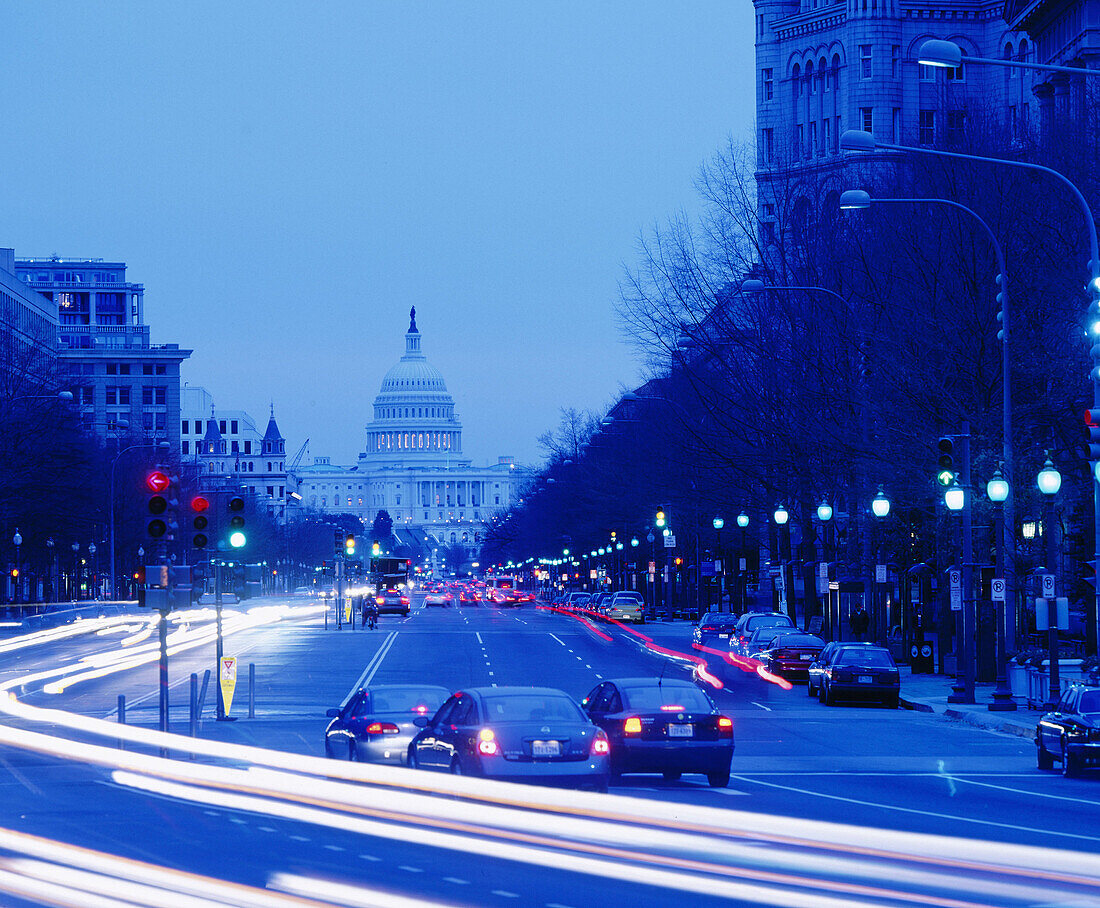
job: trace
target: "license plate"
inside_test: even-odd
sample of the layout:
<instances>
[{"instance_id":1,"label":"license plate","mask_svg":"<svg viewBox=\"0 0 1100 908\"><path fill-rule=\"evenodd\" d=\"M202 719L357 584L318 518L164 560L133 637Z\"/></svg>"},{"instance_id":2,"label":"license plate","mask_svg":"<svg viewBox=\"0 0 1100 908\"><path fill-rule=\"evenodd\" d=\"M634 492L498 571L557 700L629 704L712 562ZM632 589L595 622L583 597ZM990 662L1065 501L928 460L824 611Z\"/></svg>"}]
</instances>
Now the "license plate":
<instances>
[{"instance_id":1,"label":"license plate","mask_svg":"<svg viewBox=\"0 0 1100 908\"><path fill-rule=\"evenodd\" d=\"M813 661L813 657L812 654L801 654L799 658L802 661Z\"/></svg>"},{"instance_id":2,"label":"license plate","mask_svg":"<svg viewBox=\"0 0 1100 908\"><path fill-rule=\"evenodd\" d=\"M873 682L873 677L866 675L858 676L858 683L868 683L868 684Z\"/></svg>"},{"instance_id":3,"label":"license plate","mask_svg":"<svg viewBox=\"0 0 1100 908\"><path fill-rule=\"evenodd\" d=\"M532 743L532 756L537 757L550 757L560 755L560 745L558 741L536 741Z\"/></svg>"},{"instance_id":4,"label":"license plate","mask_svg":"<svg viewBox=\"0 0 1100 908\"><path fill-rule=\"evenodd\" d=\"M689 724L670 724L668 727L668 737L688 738L693 736L693 725Z\"/></svg>"},{"instance_id":5,"label":"license plate","mask_svg":"<svg viewBox=\"0 0 1100 908\"><path fill-rule=\"evenodd\" d=\"M722 633L718 636L722 639L728 639L730 635L727 633Z\"/></svg>"}]
</instances>

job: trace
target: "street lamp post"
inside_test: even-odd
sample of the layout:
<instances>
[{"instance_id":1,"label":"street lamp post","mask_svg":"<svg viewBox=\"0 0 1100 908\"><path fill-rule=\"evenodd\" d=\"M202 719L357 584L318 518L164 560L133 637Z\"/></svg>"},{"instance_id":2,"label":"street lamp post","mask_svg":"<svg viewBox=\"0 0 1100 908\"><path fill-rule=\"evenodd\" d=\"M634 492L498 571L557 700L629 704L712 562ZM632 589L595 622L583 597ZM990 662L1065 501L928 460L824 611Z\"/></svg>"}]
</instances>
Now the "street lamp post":
<instances>
[{"instance_id":1,"label":"street lamp post","mask_svg":"<svg viewBox=\"0 0 1100 908\"><path fill-rule=\"evenodd\" d=\"M46 543L49 555L50 574L50 587L49 596L47 601L59 601L58 582L58 571L57 554L55 548L55 543L53 537L48 537Z\"/></svg>"},{"instance_id":2,"label":"street lamp post","mask_svg":"<svg viewBox=\"0 0 1100 908\"><path fill-rule=\"evenodd\" d=\"M20 549L23 539L17 527L11 541L16 549L13 596L13 602L20 602L20 583L21 579L20 562Z\"/></svg>"},{"instance_id":3,"label":"street lamp post","mask_svg":"<svg viewBox=\"0 0 1100 908\"><path fill-rule=\"evenodd\" d=\"M751 519L743 510L737 517L737 523L740 531L738 563L738 582L741 613L747 611L747 560L746 531Z\"/></svg>"},{"instance_id":4,"label":"street lamp post","mask_svg":"<svg viewBox=\"0 0 1100 908\"><path fill-rule=\"evenodd\" d=\"M1089 280L1087 286L1089 301L1087 312L1088 335L1094 342L1090 350L1091 368L1090 374L1093 390L1093 408L1100 408L1100 343L1095 342L1100 336L1100 248L1095 221L1089 204L1076 184L1060 172L1042 165L1026 161L981 156L918 146L908 146L877 142L870 133L860 130L847 130L841 135L840 146L844 151L873 152L878 149L936 156L1020 168L1045 174L1057 180L1074 198L1084 219L1089 241ZM1100 584L1098 584L1093 599L1092 613L1087 635L1094 652L1100 642ZM1093 533L1094 551L1100 558L1100 478L1093 482L1094 522ZM1025 68L1044 69L1040 64L1027 64ZM1077 74L1095 72L1090 70L1072 70ZM1002 65L1010 61L989 61L993 64ZM1100 470L1100 461L1093 464ZM945 65L942 61L931 65Z\"/></svg>"},{"instance_id":5,"label":"street lamp post","mask_svg":"<svg viewBox=\"0 0 1100 908\"><path fill-rule=\"evenodd\" d=\"M1043 497L1043 528L1046 568L1053 575L1056 594L1058 571L1057 535L1055 525L1054 497L1060 489L1062 480L1060 472L1054 467L1048 450L1045 463L1037 478L1037 485ZM1059 633L1057 617L1057 597L1052 595L1047 602L1049 661L1049 694L1045 708L1053 709L1060 697Z\"/></svg>"},{"instance_id":6,"label":"street lamp post","mask_svg":"<svg viewBox=\"0 0 1100 908\"><path fill-rule=\"evenodd\" d=\"M1007 683L1006 670L1006 653L1009 603L1012 601L1008 594L1008 586L1007 581L1004 598L1000 603L1000 620L997 626L997 684L993 694L993 701L986 707L991 711L1015 711L1017 707ZM995 574L998 578L1006 578L1006 566L1005 547L1006 527L1003 518L1004 504L1010 494L1010 484L998 469L987 483L987 494L994 507L995 515L996 559Z\"/></svg>"},{"instance_id":7,"label":"street lamp post","mask_svg":"<svg viewBox=\"0 0 1100 908\"><path fill-rule=\"evenodd\" d=\"M779 504L772 515L777 527L777 543L781 581L780 588L780 605L797 626L797 613L794 603L793 590L788 586L787 560L790 556L790 534L789 521L790 515L784 504Z\"/></svg>"},{"instance_id":8,"label":"street lamp post","mask_svg":"<svg viewBox=\"0 0 1100 908\"><path fill-rule=\"evenodd\" d=\"M651 607L651 611L650 618L655 619L657 610L657 585L655 581L655 574L647 571L647 576L649 580ZM647 535L647 540L651 546L651 563L656 570L655 536L651 528Z\"/></svg>"},{"instance_id":9,"label":"street lamp post","mask_svg":"<svg viewBox=\"0 0 1100 908\"><path fill-rule=\"evenodd\" d=\"M963 422L961 432L958 437L960 454L959 482L945 491L945 504L951 512L961 515L962 533L962 560L961 569L962 599L956 622L956 682L947 701L954 703L973 704L975 700L974 691L975 678L971 650L972 622L971 609L973 557L972 548L972 517L969 433L969 422Z\"/></svg>"},{"instance_id":10,"label":"street lamp post","mask_svg":"<svg viewBox=\"0 0 1100 908\"><path fill-rule=\"evenodd\" d=\"M888 619L886 615L886 597L882 587L887 581L887 566L883 556L883 524L891 509L891 503L880 484L876 495L871 503L871 512L878 520L876 527L877 542L874 587L874 600L872 613L874 621L874 637L884 646L888 641ZM883 569L883 579L879 581L880 565Z\"/></svg>"},{"instance_id":11,"label":"street lamp post","mask_svg":"<svg viewBox=\"0 0 1100 908\"><path fill-rule=\"evenodd\" d=\"M94 601L98 596L97 587L97 564L95 558L97 548L94 542L88 544L88 552L91 560L90 565L90 585L91 597Z\"/></svg>"},{"instance_id":12,"label":"street lamp post","mask_svg":"<svg viewBox=\"0 0 1100 908\"><path fill-rule=\"evenodd\" d=\"M79 542L74 542L71 547L73 554L73 567L70 582L70 592L72 601L78 601L79 597L79 563L78 556L80 547Z\"/></svg>"},{"instance_id":13,"label":"street lamp post","mask_svg":"<svg viewBox=\"0 0 1100 908\"><path fill-rule=\"evenodd\" d=\"M828 534L832 528L833 508L826 498L817 507L816 513L822 529L817 543L818 553L818 566L815 574L820 579L822 575L821 565L826 565L824 573L824 583L818 583L824 589L819 592L819 596L823 595L822 619L828 628L828 633L831 639L833 632L833 626L827 568L828 560Z\"/></svg>"},{"instance_id":14,"label":"street lamp post","mask_svg":"<svg viewBox=\"0 0 1100 908\"><path fill-rule=\"evenodd\" d=\"M721 531L724 526L724 519L721 517L715 517L712 521L712 525L716 532L716 544L717 564L719 568L717 575L717 611L722 613L725 568L722 549L721 536Z\"/></svg>"}]
</instances>

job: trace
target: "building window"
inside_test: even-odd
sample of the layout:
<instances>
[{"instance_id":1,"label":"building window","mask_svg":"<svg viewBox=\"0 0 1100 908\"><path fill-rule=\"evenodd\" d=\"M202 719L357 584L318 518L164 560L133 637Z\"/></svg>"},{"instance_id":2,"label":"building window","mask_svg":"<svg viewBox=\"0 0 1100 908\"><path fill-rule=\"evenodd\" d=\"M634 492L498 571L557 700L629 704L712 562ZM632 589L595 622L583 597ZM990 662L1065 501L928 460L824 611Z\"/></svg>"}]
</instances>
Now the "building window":
<instances>
[{"instance_id":1,"label":"building window","mask_svg":"<svg viewBox=\"0 0 1100 908\"><path fill-rule=\"evenodd\" d=\"M900 108L892 108L892 143L896 144L900 143Z\"/></svg>"},{"instance_id":2,"label":"building window","mask_svg":"<svg viewBox=\"0 0 1100 908\"><path fill-rule=\"evenodd\" d=\"M803 156L804 140L804 127L801 123L796 126L795 136L794 157L799 158Z\"/></svg>"},{"instance_id":3,"label":"building window","mask_svg":"<svg viewBox=\"0 0 1100 908\"><path fill-rule=\"evenodd\" d=\"M965 124L965 113L961 110L952 110L947 112L947 140L951 143L958 143L962 140Z\"/></svg>"},{"instance_id":4,"label":"building window","mask_svg":"<svg viewBox=\"0 0 1100 908\"><path fill-rule=\"evenodd\" d=\"M197 435L202 435L203 433L201 420L194 420L194 433Z\"/></svg>"},{"instance_id":5,"label":"building window","mask_svg":"<svg viewBox=\"0 0 1100 908\"><path fill-rule=\"evenodd\" d=\"M809 147L807 150L808 156L820 154L820 150L818 144L817 124L816 121L809 123Z\"/></svg>"},{"instance_id":6,"label":"building window","mask_svg":"<svg viewBox=\"0 0 1100 908\"><path fill-rule=\"evenodd\" d=\"M231 440L231 453L236 454L240 453L239 444L238 440Z\"/></svg>"},{"instance_id":7,"label":"building window","mask_svg":"<svg viewBox=\"0 0 1100 908\"><path fill-rule=\"evenodd\" d=\"M154 402L159 405L163 405L166 404L166 387L160 386L154 388Z\"/></svg>"},{"instance_id":8,"label":"building window","mask_svg":"<svg viewBox=\"0 0 1100 908\"><path fill-rule=\"evenodd\" d=\"M822 145L825 152L827 153L831 150L832 146L830 138L830 120L827 118L822 121Z\"/></svg>"},{"instance_id":9,"label":"building window","mask_svg":"<svg viewBox=\"0 0 1100 908\"><path fill-rule=\"evenodd\" d=\"M244 453L249 455L252 453L251 446L251 440L245 440L243 444L244 444Z\"/></svg>"},{"instance_id":10,"label":"building window","mask_svg":"<svg viewBox=\"0 0 1100 908\"><path fill-rule=\"evenodd\" d=\"M774 91L773 78L773 71L770 67L762 70L762 78L763 100L768 101L772 100Z\"/></svg>"},{"instance_id":11,"label":"building window","mask_svg":"<svg viewBox=\"0 0 1100 908\"><path fill-rule=\"evenodd\" d=\"M142 374L151 376L153 373L153 368L152 364L143 364L142 370Z\"/></svg>"},{"instance_id":12,"label":"building window","mask_svg":"<svg viewBox=\"0 0 1100 908\"><path fill-rule=\"evenodd\" d=\"M189 433L189 420L183 420L181 424L181 434L185 435Z\"/></svg>"},{"instance_id":13,"label":"building window","mask_svg":"<svg viewBox=\"0 0 1100 908\"><path fill-rule=\"evenodd\" d=\"M230 424L230 434L238 434L238 420L232 420Z\"/></svg>"},{"instance_id":14,"label":"building window","mask_svg":"<svg viewBox=\"0 0 1100 908\"><path fill-rule=\"evenodd\" d=\"M796 102L800 98L801 90L801 67L797 64L793 67L792 78L792 87L793 97Z\"/></svg>"},{"instance_id":15,"label":"building window","mask_svg":"<svg viewBox=\"0 0 1100 908\"><path fill-rule=\"evenodd\" d=\"M189 441L185 440L181 442L182 448L182 455L189 455Z\"/></svg>"},{"instance_id":16,"label":"building window","mask_svg":"<svg viewBox=\"0 0 1100 908\"><path fill-rule=\"evenodd\" d=\"M900 59L900 46L894 44L891 48L891 76L896 79L899 77Z\"/></svg>"},{"instance_id":17,"label":"building window","mask_svg":"<svg viewBox=\"0 0 1100 908\"><path fill-rule=\"evenodd\" d=\"M774 128L766 128L762 130L762 140L761 144L762 162L766 164L772 163L774 156Z\"/></svg>"},{"instance_id":18,"label":"building window","mask_svg":"<svg viewBox=\"0 0 1100 908\"><path fill-rule=\"evenodd\" d=\"M935 112L931 110L921 110L919 113L919 136L918 140L920 145L930 145L934 143L935 139Z\"/></svg>"},{"instance_id":19,"label":"building window","mask_svg":"<svg viewBox=\"0 0 1100 908\"><path fill-rule=\"evenodd\" d=\"M833 153L835 154L839 152L839 137L841 133L841 117L837 115L834 119L833 142Z\"/></svg>"},{"instance_id":20,"label":"building window","mask_svg":"<svg viewBox=\"0 0 1100 908\"><path fill-rule=\"evenodd\" d=\"M926 64L919 64L919 82L935 82L935 68Z\"/></svg>"},{"instance_id":21,"label":"building window","mask_svg":"<svg viewBox=\"0 0 1100 908\"><path fill-rule=\"evenodd\" d=\"M860 78L863 80L868 80L872 78L872 46L868 44L859 46L860 58Z\"/></svg>"},{"instance_id":22,"label":"building window","mask_svg":"<svg viewBox=\"0 0 1100 908\"><path fill-rule=\"evenodd\" d=\"M219 420L219 430L222 435L226 435L226 422L223 418L223 420Z\"/></svg>"},{"instance_id":23,"label":"building window","mask_svg":"<svg viewBox=\"0 0 1100 908\"><path fill-rule=\"evenodd\" d=\"M869 133L873 134L873 121L872 108L869 107L860 108L861 129Z\"/></svg>"},{"instance_id":24,"label":"building window","mask_svg":"<svg viewBox=\"0 0 1100 908\"><path fill-rule=\"evenodd\" d=\"M125 364L119 364L119 375L131 375L131 368L130 364L123 363Z\"/></svg>"},{"instance_id":25,"label":"building window","mask_svg":"<svg viewBox=\"0 0 1100 908\"><path fill-rule=\"evenodd\" d=\"M166 366L162 364L155 365L155 375L166 375Z\"/></svg>"},{"instance_id":26,"label":"building window","mask_svg":"<svg viewBox=\"0 0 1100 908\"><path fill-rule=\"evenodd\" d=\"M947 69L947 82L965 82L964 64L961 64L957 67Z\"/></svg>"}]
</instances>

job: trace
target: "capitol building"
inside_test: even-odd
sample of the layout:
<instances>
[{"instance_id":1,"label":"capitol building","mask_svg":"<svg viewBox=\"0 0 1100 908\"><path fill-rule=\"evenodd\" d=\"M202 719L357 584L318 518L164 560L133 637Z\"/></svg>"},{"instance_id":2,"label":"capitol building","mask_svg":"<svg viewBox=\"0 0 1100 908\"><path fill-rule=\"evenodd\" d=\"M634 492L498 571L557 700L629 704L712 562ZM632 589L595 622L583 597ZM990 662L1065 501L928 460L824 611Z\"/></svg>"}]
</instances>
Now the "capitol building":
<instances>
[{"instance_id":1,"label":"capitol building","mask_svg":"<svg viewBox=\"0 0 1100 908\"><path fill-rule=\"evenodd\" d=\"M304 512L355 514L368 530L381 509L389 513L399 542L414 548L439 545L479 546L489 518L508 509L529 479L529 471L516 466L512 457L500 457L495 465L476 466L462 455L462 427L442 374L426 359L413 308L403 356L385 375L373 405L373 418L367 426L365 447L354 466L335 466L325 457L315 457L312 464L289 468L288 482L299 498L290 496Z\"/></svg>"}]
</instances>

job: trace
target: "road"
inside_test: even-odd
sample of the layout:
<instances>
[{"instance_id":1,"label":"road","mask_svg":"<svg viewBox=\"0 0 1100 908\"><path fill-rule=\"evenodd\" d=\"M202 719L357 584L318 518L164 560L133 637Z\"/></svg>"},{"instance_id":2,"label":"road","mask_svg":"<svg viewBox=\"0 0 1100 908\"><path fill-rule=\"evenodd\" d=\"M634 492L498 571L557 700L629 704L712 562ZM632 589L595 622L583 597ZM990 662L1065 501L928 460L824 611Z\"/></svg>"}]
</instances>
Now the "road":
<instances>
[{"instance_id":1,"label":"road","mask_svg":"<svg viewBox=\"0 0 1100 908\"><path fill-rule=\"evenodd\" d=\"M1031 743L922 713L855 706L827 708L808 698L801 684L787 691L754 675L733 671L722 690L709 690L719 707L735 720L736 751L730 787L711 790L701 776L668 783L655 776L628 776L597 804L622 805L661 818L717 809L760 835L747 837L772 870L812 867L813 861L785 864L773 847L782 818L838 823L874 848L880 829L958 837L960 854L978 855L990 841L1096 854L1100 840L1100 800L1094 778L1067 779L1036 771ZM610 897L658 905L687 882L638 882L640 872L582 865L571 844L550 861L531 854L502 857L518 841L481 829L479 846L431 844L439 819L413 833L359 829L362 817L299 816L280 799L279 806L214 798L159 780L156 785L82 760L4 747L4 827L221 880L294 892L297 884L316 897L323 879L447 903L582 906ZM602 678L665 674L685 676L681 664L648 653L630 635L613 630L608 641L568 616L532 609L418 609L407 619L385 616L376 631L325 628L318 614L270 613L270 622L236 630L228 637L225 652L257 664L256 718L227 723L203 722L202 737L216 741L272 747L293 754L321 756L325 708L339 705L358 683L426 682L450 687L515 684L550 685L581 698ZM129 721L156 726L156 667L150 663L45 693L43 678L13 688L27 706L58 708L86 716L113 717L118 693L127 696ZM81 634L7 652L1 681L9 684L105 650L144 633L139 621L102 633ZM187 676L213 666L213 646L200 637L210 618L196 615L188 624L198 643L172 656L172 729L187 733ZM708 864L696 902L799 904L750 892L708 899L722 877ZM663 647L690 653L690 627L682 624L649 624L639 629ZM987 896L952 904L1041 904L1041 899L989 900ZM43 723L16 719L11 725L41 731ZM244 690L238 689L233 714L243 717ZM944 892L941 882L917 886L923 893ZM433 785L450 777L417 772ZM848 890L840 890L841 903L856 904ZM851 869L825 879L854 879ZM328 900L353 904L348 892Z\"/></svg>"}]
</instances>

